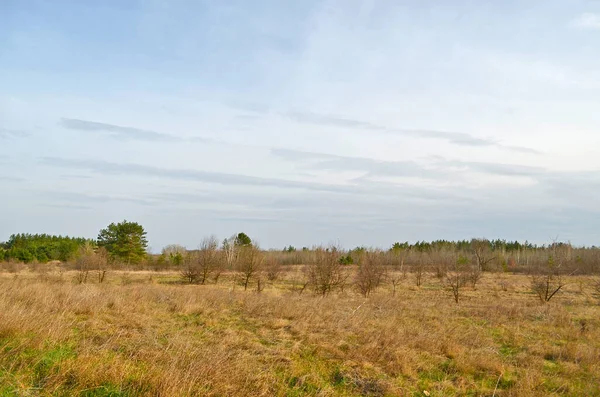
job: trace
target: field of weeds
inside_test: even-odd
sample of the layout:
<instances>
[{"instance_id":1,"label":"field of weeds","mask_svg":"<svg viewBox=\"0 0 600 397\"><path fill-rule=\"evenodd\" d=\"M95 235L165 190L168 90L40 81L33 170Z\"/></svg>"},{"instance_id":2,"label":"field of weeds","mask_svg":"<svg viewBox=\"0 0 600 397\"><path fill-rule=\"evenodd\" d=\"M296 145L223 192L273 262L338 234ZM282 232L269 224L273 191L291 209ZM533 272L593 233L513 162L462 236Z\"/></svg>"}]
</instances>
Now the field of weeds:
<instances>
[{"instance_id":1,"label":"field of weeds","mask_svg":"<svg viewBox=\"0 0 600 397\"><path fill-rule=\"evenodd\" d=\"M351 288L322 297L308 291L292 291L292 274L266 286L261 293L240 288L224 275L218 285L177 285L178 274L151 272L110 272L105 283L74 284L72 273L37 273L0 273L0 396L60 396L64 395L101 396L447 396L459 395L488 396L600 396L600 309L591 278L575 278L549 302L543 305L531 291L527 275L509 275L500 284L494 274L485 274L476 289L465 287L458 305L450 293L433 277L425 278L420 288L404 279L393 294L390 288L379 289L366 299Z\"/></svg>"}]
</instances>

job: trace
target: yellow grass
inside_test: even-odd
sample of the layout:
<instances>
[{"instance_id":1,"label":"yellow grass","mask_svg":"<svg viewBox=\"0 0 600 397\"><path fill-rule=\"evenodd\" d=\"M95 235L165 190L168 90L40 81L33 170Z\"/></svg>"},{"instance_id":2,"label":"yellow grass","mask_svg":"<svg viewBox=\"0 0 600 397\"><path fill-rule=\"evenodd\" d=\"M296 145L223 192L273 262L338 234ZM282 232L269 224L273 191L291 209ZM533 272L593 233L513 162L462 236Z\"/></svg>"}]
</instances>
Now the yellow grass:
<instances>
[{"instance_id":1,"label":"yellow grass","mask_svg":"<svg viewBox=\"0 0 600 397\"><path fill-rule=\"evenodd\" d=\"M106 284L72 284L72 275L20 273L16 275L6 273L0 274L0 395L165 396L304 396L382 396L423 395L548 396L553 395L586 396L600 395L600 307L586 278L572 279L572 283L545 306L529 293L529 279L524 276L508 276L508 291L502 291L494 275L486 274L476 290L466 288L458 306L435 278L428 278L419 289L408 278L393 297L389 289L382 289L366 300L352 290L322 298L306 292L301 295L289 292L286 282L270 285L260 294L237 287L225 276L220 285L189 286L166 283L178 275L152 272L110 273Z\"/></svg>"}]
</instances>

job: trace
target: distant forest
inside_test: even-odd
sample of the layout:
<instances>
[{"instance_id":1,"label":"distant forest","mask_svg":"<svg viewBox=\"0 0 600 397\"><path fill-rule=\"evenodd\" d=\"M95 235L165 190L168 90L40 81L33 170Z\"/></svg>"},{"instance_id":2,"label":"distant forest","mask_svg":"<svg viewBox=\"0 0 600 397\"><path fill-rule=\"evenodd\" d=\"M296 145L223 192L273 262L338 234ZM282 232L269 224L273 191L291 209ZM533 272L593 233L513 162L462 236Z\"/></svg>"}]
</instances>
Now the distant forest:
<instances>
[{"instance_id":1,"label":"distant forest","mask_svg":"<svg viewBox=\"0 0 600 397\"><path fill-rule=\"evenodd\" d=\"M76 254L80 248L88 242L93 242L93 240L82 238L77 238L65 236L57 236L45 234L12 234L8 241L0 244L0 260L11 261L17 261L26 263L37 262L44 263L57 260L63 262L71 260Z\"/></svg>"},{"instance_id":2,"label":"distant forest","mask_svg":"<svg viewBox=\"0 0 600 397\"><path fill-rule=\"evenodd\" d=\"M478 255L485 253L502 253L508 255L526 252L536 252L568 248L576 251L575 260L596 258L600 258L600 248L594 247L572 247L569 243L557 242L546 245L538 245L527 242L510 241L502 240L473 239L469 240L450 241L446 240L408 242L396 242L390 248L382 251L422 254L440 252L453 252ZM14 261L26 263L38 262L43 263L54 261L68 262L76 257L81 247L86 245L97 246L97 240L78 237L59 236L44 234L14 234L5 242L0 242L0 261ZM340 250L345 253L342 259L347 264L353 264L355 258L363 252L372 250L366 247L358 247L348 250ZM280 250L269 250L273 252L280 252L284 254L295 254L313 250L307 247L298 250L291 245ZM150 255L147 260L152 260Z\"/></svg>"}]
</instances>

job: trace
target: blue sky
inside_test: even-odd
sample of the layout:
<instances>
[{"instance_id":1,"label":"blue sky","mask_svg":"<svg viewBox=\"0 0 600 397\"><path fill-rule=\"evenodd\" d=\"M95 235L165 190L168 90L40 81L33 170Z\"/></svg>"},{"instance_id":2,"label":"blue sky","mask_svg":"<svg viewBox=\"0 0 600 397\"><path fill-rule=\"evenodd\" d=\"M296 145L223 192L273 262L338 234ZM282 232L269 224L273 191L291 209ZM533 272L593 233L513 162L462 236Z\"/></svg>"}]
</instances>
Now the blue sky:
<instances>
[{"instance_id":1,"label":"blue sky","mask_svg":"<svg viewBox=\"0 0 600 397\"><path fill-rule=\"evenodd\" d=\"M336 242L348 247L359 245L387 247L395 241L489 237L547 242L557 238L587 245L600 243L600 133L600 4L596 1L389 1L385 0L243 1L158 0L120 1L3 0L0 4L0 182L3 189L0 210L0 241L17 232L42 232L93 237L110 222L128 219L144 224L153 250L174 242L195 248L204 236L215 234L222 238L243 230L266 247L300 246Z\"/></svg>"}]
</instances>

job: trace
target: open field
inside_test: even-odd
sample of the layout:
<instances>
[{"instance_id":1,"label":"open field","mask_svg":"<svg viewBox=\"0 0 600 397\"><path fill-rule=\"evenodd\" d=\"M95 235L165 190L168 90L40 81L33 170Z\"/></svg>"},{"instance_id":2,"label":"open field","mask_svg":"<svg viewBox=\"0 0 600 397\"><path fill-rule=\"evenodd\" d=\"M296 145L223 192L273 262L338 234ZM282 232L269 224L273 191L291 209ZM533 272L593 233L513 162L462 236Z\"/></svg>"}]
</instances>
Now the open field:
<instances>
[{"instance_id":1,"label":"open field","mask_svg":"<svg viewBox=\"0 0 600 397\"><path fill-rule=\"evenodd\" d=\"M408 276L393 295L388 285L366 299L350 288L324 297L290 291L292 273L266 286L263 292L245 291L224 274L218 285L177 285L178 273L110 271L104 283L74 284L73 273L42 273L22 271L18 273L0 273L0 395L44 395L120 396L149 395L364 396L450 396L454 395L493 396L600 396L600 306L592 285L593 277L570 277L569 284L546 305L530 292L530 279L523 275L508 275L500 284L497 275L486 273L475 290L466 286L458 306L436 278L428 275L420 288Z\"/></svg>"}]
</instances>

